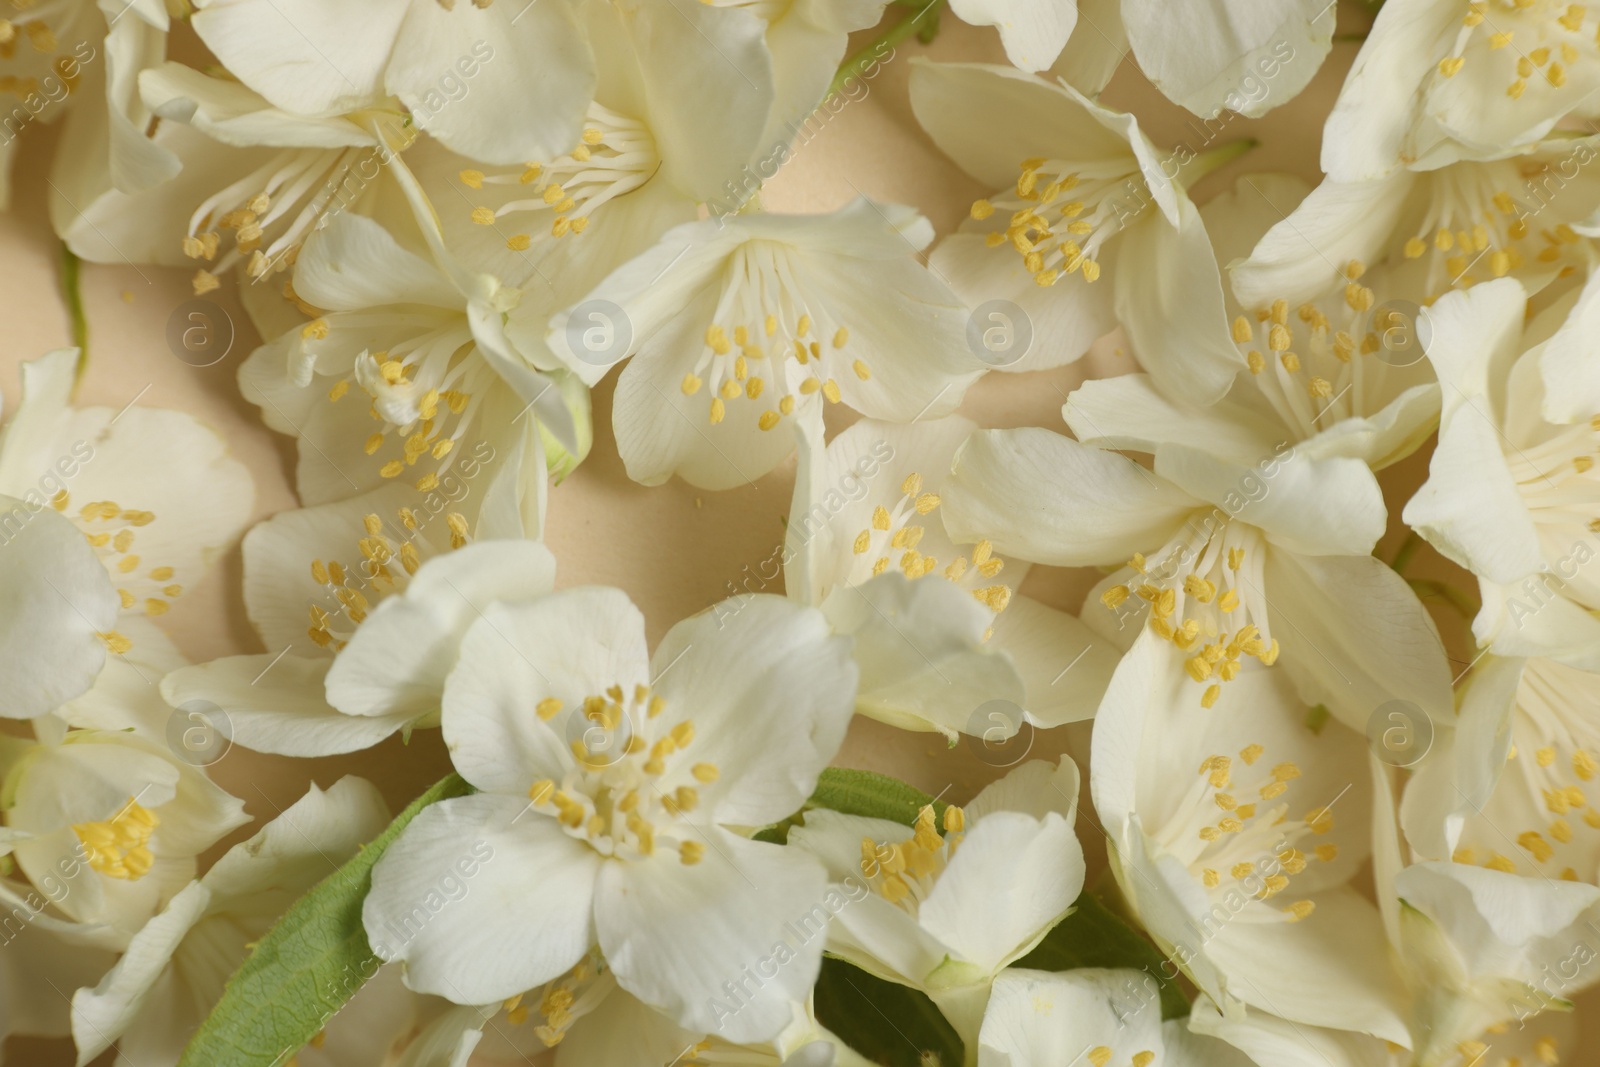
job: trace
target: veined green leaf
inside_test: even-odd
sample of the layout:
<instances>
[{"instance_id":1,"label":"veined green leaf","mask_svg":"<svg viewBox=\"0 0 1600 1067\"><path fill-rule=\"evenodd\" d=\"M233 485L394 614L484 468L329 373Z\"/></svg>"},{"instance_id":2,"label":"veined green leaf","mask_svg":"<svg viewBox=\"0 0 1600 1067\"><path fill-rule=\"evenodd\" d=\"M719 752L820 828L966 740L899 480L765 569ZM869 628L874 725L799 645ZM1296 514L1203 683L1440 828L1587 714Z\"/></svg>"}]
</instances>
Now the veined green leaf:
<instances>
[{"instance_id":1,"label":"veined green leaf","mask_svg":"<svg viewBox=\"0 0 1600 1067\"><path fill-rule=\"evenodd\" d=\"M806 806L824 808L848 814L877 818L912 825L922 807L932 803L941 825L945 805L924 792L894 778L868 771L843 768L828 768L821 773L818 786Z\"/></svg>"},{"instance_id":2,"label":"veined green leaf","mask_svg":"<svg viewBox=\"0 0 1600 1067\"><path fill-rule=\"evenodd\" d=\"M381 961L372 953L362 923L362 904L370 888L372 867L405 826L425 807L437 801L470 793L472 787L452 773L414 800L374 841L294 903L264 936L238 971L229 979L221 999L187 1045L178 1067L276 1067L309 1042L377 969Z\"/></svg>"}]
</instances>

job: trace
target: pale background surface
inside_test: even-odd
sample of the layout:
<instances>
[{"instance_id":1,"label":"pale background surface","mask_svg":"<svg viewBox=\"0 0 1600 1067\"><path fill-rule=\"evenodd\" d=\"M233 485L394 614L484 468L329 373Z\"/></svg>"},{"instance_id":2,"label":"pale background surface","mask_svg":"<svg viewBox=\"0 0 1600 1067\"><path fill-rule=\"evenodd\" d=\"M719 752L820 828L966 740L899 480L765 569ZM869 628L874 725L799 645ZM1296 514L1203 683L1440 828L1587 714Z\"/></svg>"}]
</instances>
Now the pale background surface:
<instances>
[{"instance_id":1,"label":"pale background surface","mask_svg":"<svg viewBox=\"0 0 1600 1067\"><path fill-rule=\"evenodd\" d=\"M644 612L654 643L673 623L726 597L745 566L766 559L781 542L793 481L792 463L745 489L710 494L678 482L650 490L626 479L610 431L611 380L594 390L596 442L589 460L551 494L547 540L559 561L558 585L607 584L624 589ZM185 271L85 264L82 289L90 324L90 360L77 403L118 408L130 402L191 412L221 432L255 480L257 520L292 506L293 444L267 429L237 391L234 372L257 340L228 283L211 297L232 313L239 335L229 356L212 367L194 368L171 355L165 338L168 317L191 293ZM859 195L913 205L929 217L940 235L954 229L973 199L991 192L962 174L923 134L911 114L906 89L909 56L1004 63L993 31L969 28L947 14L935 44L905 43L870 83L869 93L828 119L762 193L767 210L831 211ZM45 214L47 168L57 131L30 128L17 163L15 206L0 218L0 388L15 403L18 363L72 342L56 273L58 248ZM211 770L257 819L270 819L314 782L324 786L351 772L375 781L396 810L450 769L437 733L423 730L408 747L393 739L363 754L299 761L234 749ZM1216 143L1251 137L1261 145L1191 190L1200 204L1249 172L1279 170L1316 182L1320 126L1359 45L1342 41L1303 94L1260 120L1233 119ZM998 773L964 745L948 750L931 735L907 734L858 718L838 763L894 774L952 802L963 802ZM1129 372L1135 365L1116 334L1074 366L1025 375L991 374L971 390L961 411L983 426L1039 425L1066 432L1059 412L1066 395L1083 380ZM237 546L216 569L181 598L162 622L182 650L195 661L266 650L247 622L240 593L241 563ZM1129 60L1103 95L1109 105L1134 112L1157 146L1200 145L1199 120L1166 101L1142 77ZM1035 567L1022 590L1057 607L1077 611L1098 573ZM1426 474L1426 451L1385 473L1393 522L1379 555L1393 554L1399 506ZM1068 750L1086 768L1088 723L1036 736L1031 755L1050 756ZM6 1047L14 1064L71 1064L67 1043L15 1040ZM1085 795L1079 822L1094 881L1103 866L1103 845ZM1447 607L1434 611L1461 670L1464 630ZM1363 33L1371 18L1362 4L1341 5L1340 34ZM1451 569L1425 549L1409 574L1450 577ZM253 833L255 826L238 831L225 845Z\"/></svg>"}]
</instances>

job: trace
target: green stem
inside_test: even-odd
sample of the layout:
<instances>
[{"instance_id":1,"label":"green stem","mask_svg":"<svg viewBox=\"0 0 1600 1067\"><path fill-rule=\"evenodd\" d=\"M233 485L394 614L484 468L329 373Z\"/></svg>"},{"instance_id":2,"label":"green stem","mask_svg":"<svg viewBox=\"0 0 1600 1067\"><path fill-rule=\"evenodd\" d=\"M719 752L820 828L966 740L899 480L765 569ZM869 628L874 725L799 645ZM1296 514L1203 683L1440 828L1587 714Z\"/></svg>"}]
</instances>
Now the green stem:
<instances>
[{"instance_id":1,"label":"green stem","mask_svg":"<svg viewBox=\"0 0 1600 1067\"><path fill-rule=\"evenodd\" d=\"M1469 621L1477 615L1480 607L1472 597L1443 582L1425 579L1411 579L1407 582L1421 599L1430 596L1438 596L1442 598L1460 613L1464 619Z\"/></svg>"},{"instance_id":2,"label":"green stem","mask_svg":"<svg viewBox=\"0 0 1600 1067\"><path fill-rule=\"evenodd\" d=\"M63 243L59 265L59 282L68 310L71 321L73 343L79 350L76 374L80 379L87 366L88 354L88 324L81 292L80 259Z\"/></svg>"},{"instance_id":3,"label":"green stem","mask_svg":"<svg viewBox=\"0 0 1600 1067\"><path fill-rule=\"evenodd\" d=\"M1406 537L1396 551L1390 563L1391 568L1398 574L1403 574L1422 543L1422 539L1415 530L1409 530Z\"/></svg>"},{"instance_id":4,"label":"green stem","mask_svg":"<svg viewBox=\"0 0 1600 1067\"><path fill-rule=\"evenodd\" d=\"M928 0L920 4L915 12L903 18L878 38L849 57L837 72L830 86L828 96L838 93L851 78L861 78L868 67L883 60L885 49L891 49L922 29L921 21L931 15L937 20L937 9L943 5L944 0Z\"/></svg>"},{"instance_id":5,"label":"green stem","mask_svg":"<svg viewBox=\"0 0 1600 1067\"><path fill-rule=\"evenodd\" d=\"M1252 138L1244 138L1206 150L1194 155L1180 165L1175 180L1186 190L1206 176L1259 146L1260 142Z\"/></svg>"}]
</instances>

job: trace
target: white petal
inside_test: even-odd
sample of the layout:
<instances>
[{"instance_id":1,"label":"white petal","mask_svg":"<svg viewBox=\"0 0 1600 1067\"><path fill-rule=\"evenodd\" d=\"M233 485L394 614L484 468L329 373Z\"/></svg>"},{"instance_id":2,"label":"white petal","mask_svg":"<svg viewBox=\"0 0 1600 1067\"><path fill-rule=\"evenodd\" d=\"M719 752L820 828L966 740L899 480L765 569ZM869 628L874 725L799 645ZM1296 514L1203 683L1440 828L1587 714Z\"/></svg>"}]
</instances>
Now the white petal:
<instances>
[{"instance_id":1,"label":"white petal","mask_svg":"<svg viewBox=\"0 0 1600 1067\"><path fill-rule=\"evenodd\" d=\"M453 149L480 160L497 164L552 159L578 144L584 113L595 88L594 62L569 3L561 0L528 7L473 5L447 10L439 3L410 3L384 75L384 86L412 110L417 125ZM443 95L450 77L467 88L457 100Z\"/></svg>"},{"instance_id":2,"label":"white petal","mask_svg":"<svg viewBox=\"0 0 1600 1067\"><path fill-rule=\"evenodd\" d=\"M401 594L381 601L340 652L327 675L327 701L348 715L422 717L438 711L446 677L455 665L461 638L489 604L536 599L554 589L555 559L541 543L526 541L479 541L423 563Z\"/></svg>"},{"instance_id":3,"label":"white petal","mask_svg":"<svg viewBox=\"0 0 1600 1067\"><path fill-rule=\"evenodd\" d=\"M695 865L683 865L672 851L660 850L648 860L609 863L602 869L595 899L595 918L601 948L622 987L690 1029L740 1044L773 1038L791 1019L790 1001L803 997L815 981L823 947L819 929L807 937L796 933L796 922L824 903L826 884L821 864L798 850L751 841L712 827L706 831L704 857Z\"/></svg>"},{"instance_id":4,"label":"white petal","mask_svg":"<svg viewBox=\"0 0 1600 1067\"><path fill-rule=\"evenodd\" d=\"M618 684L626 694L650 679L643 617L622 592L612 589L586 587L562 591L526 604L490 604L462 637L458 662L445 683L442 723L444 737L458 772L480 789L522 797L536 780L560 780L574 760L563 731L581 717L583 700ZM535 712L539 703L549 698L560 702L561 713L545 721Z\"/></svg>"},{"instance_id":5,"label":"white petal","mask_svg":"<svg viewBox=\"0 0 1600 1067\"><path fill-rule=\"evenodd\" d=\"M1075 822L1080 782L1078 767L1069 757L1063 756L1054 765L1047 760L1030 760L1012 769L1003 777L985 786L971 802L963 806L968 826L975 825L991 813L999 811L1023 812L1041 820L1051 812L1058 814L1070 825Z\"/></svg>"},{"instance_id":6,"label":"white petal","mask_svg":"<svg viewBox=\"0 0 1600 1067\"><path fill-rule=\"evenodd\" d=\"M1087 381L1069 394L1061 414L1078 441L1104 449L1155 452L1160 444L1204 442L1205 452L1253 466L1269 455L1283 439L1284 429L1279 423L1230 398L1208 407L1174 401L1147 374L1134 373Z\"/></svg>"},{"instance_id":7,"label":"white petal","mask_svg":"<svg viewBox=\"0 0 1600 1067\"><path fill-rule=\"evenodd\" d=\"M1193 498L1123 456L1085 446L1062 435L1038 428L980 431L971 437L958 455L951 481L943 496L946 528L956 540L971 543L988 537L999 551L1037 562L1065 566L1089 565L1122 559L1141 546L1159 546L1174 534L1197 506Z\"/></svg>"},{"instance_id":8,"label":"white petal","mask_svg":"<svg viewBox=\"0 0 1600 1067\"><path fill-rule=\"evenodd\" d=\"M1008 658L1023 683L1022 703L1029 723L1046 729L1092 717L1100 702L1118 658L1118 649L1088 628L1077 616L1049 607L1025 595L1014 595L1003 612L993 617L993 634L988 643L994 651Z\"/></svg>"},{"instance_id":9,"label":"white petal","mask_svg":"<svg viewBox=\"0 0 1600 1067\"><path fill-rule=\"evenodd\" d=\"M1449 722L1454 717L1450 666L1429 615L1403 578L1376 557L1303 556L1276 550L1269 553L1264 574L1265 595L1270 597L1272 629L1284 648L1282 667L1294 676L1302 698L1309 704L1321 703L1355 731L1364 730L1370 717L1394 700L1409 703L1437 722Z\"/></svg>"},{"instance_id":10,"label":"white petal","mask_svg":"<svg viewBox=\"0 0 1600 1067\"><path fill-rule=\"evenodd\" d=\"M1082 968L1059 974L1021 969L1009 970L995 980L979 1037L976 1062L982 1067L1049 1067L1068 1055L1104 1047L1129 1058L1142 1050L1157 1053L1152 1063L1163 1066L1160 1013L1152 1009L1151 1000L1158 995L1150 976L1139 971Z\"/></svg>"},{"instance_id":11,"label":"white petal","mask_svg":"<svg viewBox=\"0 0 1600 1067\"><path fill-rule=\"evenodd\" d=\"M40 716L87 691L104 666L108 649L98 634L115 630L119 602L104 566L83 540L83 534L60 515L9 496L0 496L0 523L6 534L6 550L0 563L0 685L8 695L4 708L6 716L24 718Z\"/></svg>"},{"instance_id":12,"label":"white petal","mask_svg":"<svg viewBox=\"0 0 1600 1067\"><path fill-rule=\"evenodd\" d=\"M193 16L194 29L228 69L278 107L303 115L330 115L371 105L382 95L382 73L410 4L366 0L335 6L322 5L312 0L213 0Z\"/></svg>"},{"instance_id":13,"label":"white petal","mask_svg":"<svg viewBox=\"0 0 1600 1067\"><path fill-rule=\"evenodd\" d=\"M838 751L853 712L857 674L847 638L833 636L822 613L775 596L759 595L725 602L718 611L697 615L674 626L662 640L651 660L654 690L667 701L659 729L684 721L694 722L694 741L657 784L666 793L683 784L700 790L704 807L718 823L758 827L795 813L814 790L818 776ZM692 765L712 762L721 774L714 784L702 785L692 777Z\"/></svg>"},{"instance_id":14,"label":"white petal","mask_svg":"<svg viewBox=\"0 0 1600 1067\"><path fill-rule=\"evenodd\" d=\"M1592 358L1586 339L1594 337L1600 328L1600 281L1591 275L1571 312L1558 331L1546 344L1539 361L1544 385L1543 415L1550 422L1561 424L1573 423L1600 411L1600 362Z\"/></svg>"},{"instance_id":15,"label":"white petal","mask_svg":"<svg viewBox=\"0 0 1600 1067\"><path fill-rule=\"evenodd\" d=\"M385 305L417 303L455 311L463 309L465 300L436 266L402 246L377 220L350 212L340 212L308 238L295 262L294 289L305 301L330 311L360 311Z\"/></svg>"},{"instance_id":16,"label":"white petal","mask_svg":"<svg viewBox=\"0 0 1600 1067\"><path fill-rule=\"evenodd\" d=\"M623 1067L634 1064L670 1063L702 1039L699 1033L686 1030L623 989L616 988L596 1007L577 1021L558 1046L554 1062L560 1067Z\"/></svg>"},{"instance_id":17,"label":"white petal","mask_svg":"<svg viewBox=\"0 0 1600 1067\"><path fill-rule=\"evenodd\" d=\"M1291 99L1307 85L1330 50L1336 11L1322 0L1215 0L1174 8L1154 0L1125 0L1121 12L1130 43L1141 69L1168 98L1203 117L1213 117L1225 109L1255 118Z\"/></svg>"},{"instance_id":18,"label":"white petal","mask_svg":"<svg viewBox=\"0 0 1600 1067\"><path fill-rule=\"evenodd\" d=\"M595 882L602 860L589 846L567 835L554 819L528 811L529 804L517 798L481 794L441 801L421 811L373 868L372 887L363 905L363 922L375 953L387 960L405 960L407 986L461 1003L478 1004L502 1000L558 977L578 962L593 942Z\"/></svg>"},{"instance_id":19,"label":"white petal","mask_svg":"<svg viewBox=\"0 0 1600 1067\"><path fill-rule=\"evenodd\" d=\"M1008 60L1023 71L1039 72L1053 64L1065 46L1078 20L1077 6L1072 3L1058 3L1047 0L953 0L951 11L969 25L998 27Z\"/></svg>"},{"instance_id":20,"label":"white petal","mask_svg":"<svg viewBox=\"0 0 1600 1067\"><path fill-rule=\"evenodd\" d=\"M1018 812L994 811L975 823L962 839L957 851L920 907L921 925L951 949L957 958L994 972L1028 951L1068 910L1082 889L1085 869L1082 851L1069 821L1052 812L1040 819Z\"/></svg>"}]
</instances>

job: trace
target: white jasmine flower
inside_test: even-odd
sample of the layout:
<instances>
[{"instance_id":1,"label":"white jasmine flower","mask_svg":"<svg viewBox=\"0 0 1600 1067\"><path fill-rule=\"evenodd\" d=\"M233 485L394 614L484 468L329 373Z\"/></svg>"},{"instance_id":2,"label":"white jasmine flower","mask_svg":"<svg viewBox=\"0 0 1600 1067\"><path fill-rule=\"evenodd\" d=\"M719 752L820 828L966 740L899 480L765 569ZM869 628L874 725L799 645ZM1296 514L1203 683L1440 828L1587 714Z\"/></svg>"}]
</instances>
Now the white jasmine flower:
<instances>
[{"instance_id":1,"label":"white jasmine flower","mask_svg":"<svg viewBox=\"0 0 1600 1067\"><path fill-rule=\"evenodd\" d=\"M1587 165L1596 159L1600 138L1548 138L1516 158L1457 162L1431 170L1401 169L1380 178L1342 180L1329 176L1290 210L1286 204L1247 257L1230 268L1234 291L1250 307L1283 297L1292 303L1315 298L1344 282L1340 271L1351 261L1381 265L1394 292L1379 288L1379 302L1402 295L1426 305L1451 290L1495 277L1514 276L1533 293L1578 269L1586 272L1594 260L1594 242L1583 239L1600 204L1600 183Z\"/></svg>"},{"instance_id":2,"label":"white jasmine flower","mask_svg":"<svg viewBox=\"0 0 1600 1067\"><path fill-rule=\"evenodd\" d=\"M37 887L57 878L64 887L55 906L75 922L104 926L125 942L195 876L198 856L228 832L248 822L242 803L209 781L203 771L175 757L168 748L121 731L77 730L9 752L7 827L16 835L11 848L18 869Z\"/></svg>"},{"instance_id":3,"label":"white jasmine flower","mask_svg":"<svg viewBox=\"0 0 1600 1067\"><path fill-rule=\"evenodd\" d=\"M1025 357L1004 368L1018 371L1050 368L1074 361L1120 320L1145 368L1179 393L1208 404L1224 392L1242 361L1229 339L1221 282L1204 224L1183 188L1199 158L1186 149L1164 157L1140 130L1134 116L1105 109L1068 85L1053 85L1009 68L970 64L935 64L918 60L911 71L911 101L918 120L943 152L995 194L973 204L970 221L938 246L930 263L974 308L996 298L1012 302L1030 318L1034 344Z\"/></svg>"},{"instance_id":4,"label":"white jasmine flower","mask_svg":"<svg viewBox=\"0 0 1600 1067\"><path fill-rule=\"evenodd\" d=\"M947 808L940 826L931 805L923 808L914 827L819 809L806 812L804 825L790 830L790 844L817 854L827 866L830 880L852 901L835 914L828 928L828 951L875 975L928 993L960 1034L972 1059L978 1047L978 1028L996 976L1031 950L1070 911L1084 884L1084 854L1074 834L1079 775L1073 762L1064 756L1056 767L1044 761L1026 762L983 790L966 808Z\"/></svg>"},{"instance_id":5,"label":"white jasmine flower","mask_svg":"<svg viewBox=\"0 0 1600 1067\"><path fill-rule=\"evenodd\" d=\"M1172 650L1173 686L1193 692L1190 706L1212 707L1251 659L1267 666L1280 660L1306 704L1321 704L1354 729L1361 729L1380 704L1404 698L1442 722L1451 716L1449 668L1430 619L1408 585L1388 567L1368 554L1384 527L1384 508L1368 465L1356 458L1273 451L1240 475L1240 466L1183 443L1157 443L1153 472L1124 457L1042 429L979 431L965 444L941 499L947 529L958 540L982 531L1002 553L1057 566L1101 565L1128 559L1098 587L1099 605L1084 617L1091 627L1148 635ZM1146 421L1136 406L1128 412L1129 438L1161 420ZM1119 426L1098 426L1107 446L1119 440Z\"/></svg>"},{"instance_id":6,"label":"white jasmine flower","mask_svg":"<svg viewBox=\"0 0 1600 1067\"><path fill-rule=\"evenodd\" d=\"M433 492L421 495L404 486L391 486L348 501L285 512L255 527L244 539L245 607L270 652L224 658L171 672L162 681L162 692L175 707L197 699L213 703L227 713L234 741L253 749L305 757L364 749L397 732L438 724L440 698L463 634L491 602L533 600L553 589L555 560L541 543L519 539L472 541L466 516L449 509L468 493L484 493L469 481L477 461L470 462Z\"/></svg>"},{"instance_id":7,"label":"white jasmine flower","mask_svg":"<svg viewBox=\"0 0 1600 1067\"><path fill-rule=\"evenodd\" d=\"M1059 973L1012 969L997 977L974 1055L977 1067L1048 1067L1074 1052L1083 1062L1094 1065L1127 1064L1139 1067L1250 1067L1250 1062L1219 1041L1190 1033L1181 1020L1162 1021L1155 979L1139 970L1081 968Z\"/></svg>"},{"instance_id":8,"label":"white jasmine flower","mask_svg":"<svg viewBox=\"0 0 1600 1067\"><path fill-rule=\"evenodd\" d=\"M1567 304L1559 305L1524 326L1525 295L1520 283L1508 277L1445 296L1428 310L1431 336L1425 349L1445 390L1439 440L1430 464L1428 480L1405 507L1404 519L1444 554L1478 576L1484 604L1472 626L1478 641L1503 656L1547 656L1587 670L1600 669L1600 577L1589 563L1600 550L1600 473L1594 460L1600 435L1599 376L1578 355L1589 350L1588 322L1600 300L1600 286L1586 286L1566 319Z\"/></svg>"},{"instance_id":9,"label":"white jasmine flower","mask_svg":"<svg viewBox=\"0 0 1600 1067\"><path fill-rule=\"evenodd\" d=\"M1431 169L1460 160L1496 159L1517 155L1537 145L1565 116L1590 117L1597 113L1594 91L1600 83L1595 17L1582 5L1550 1L1486 0L1468 3L1436 3L1431 0L1402 0L1381 10L1344 84L1323 134L1322 169L1339 182L1378 178L1404 166Z\"/></svg>"},{"instance_id":10,"label":"white jasmine flower","mask_svg":"<svg viewBox=\"0 0 1600 1067\"><path fill-rule=\"evenodd\" d=\"M1203 454L1219 483L1232 480L1245 498L1295 491L1263 477L1263 464L1276 470L1279 458L1305 457L1314 461L1346 456L1378 469L1408 455L1430 434L1439 406L1439 389L1419 351L1407 366L1383 348L1372 310L1377 298L1371 285L1385 285L1354 260L1344 264L1338 288L1292 309L1282 296L1253 306L1229 301L1233 337L1243 365L1226 397L1207 407L1163 388L1152 375L1136 374L1085 382L1068 400L1063 416L1079 440L1102 447L1154 452L1159 473L1183 454ZM1306 191L1299 179L1253 174L1200 212L1220 249L1249 246ZM1349 478L1327 478L1304 487L1315 494L1348 494L1339 510L1354 514L1382 512L1377 482L1352 467Z\"/></svg>"},{"instance_id":11,"label":"white jasmine flower","mask_svg":"<svg viewBox=\"0 0 1600 1067\"><path fill-rule=\"evenodd\" d=\"M838 632L853 637L862 678L856 710L904 729L937 731L953 742L959 732L971 730L974 714L988 701L1005 698L1019 705L1029 723L1046 728L1091 716L1115 663L1115 650L1072 616L1016 594L1028 565L1002 559L985 540L957 545L946 534L939 507L945 478L958 448L977 427L959 415L899 425L864 418L835 437L820 457L812 440L804 439L784 558L787 591L793 599L820 607ZM997 723L984 721L986 738Z\"/></svg>"},{"instance_id":12,"label":"white jasmine flower","mask_svg":"<svg viewBox=\"0 0 1600 1067\"><path fill-rule=\"evenodd\" d=\"M1090 791L1109 838L1117 883L1156 942L1201 990L1232 1009L1246 1004L1307 1025L1367 1033L1402 1044L1410 1039L1395 1002L1398 981L1389 970L1387 942L1377 909L1348 885L1371 849L1372 799L1364 736L1304 702L1284 672L1251 665L1242 669L1210 711L1201 712L1190 702L1180 649L1148 630L1139 636L1119 667L1095 721ZM1322 979L1312 984L1301 979L1312 960L1323 961Z\"/></svg>"},{"instance_id":13,"label":"white jasmine flower","mask_svg":"<svg viewBox=\"0 0 1600 1067\"><path fill-rule=\"evenodd\" d=\"M607 301L620 308L631 330L631 342L611 360L634 356L619 378L612 417L619 451L632 479L654 486L676 474L700 488L729 488L760 478L793 452L794 436L780 427L789 417L808 427L821 421L824 403L844 403L872 417L903 421L949 413L984 368L964 345L965 310L952 292L914 257L933 238L930 224L909 208L861 200L828 215L744 214L682 225L601 283L584 301ZM567 312L551 320L550 346L569 357L588 381L598 380L607 367L584 363L571 351Z\"/></svg>"},{"instance_id":14,"label":"white jasmine flower","mask_svg":"<svg viewBox=\"0 0 1600 1067\"><path fill-rule=\"evenodd\" d=\"M856 677L845 640L832 637L821 614L768 596L752 599L725 629L705 614L674 626L651 659L646 652L643 619L625 596L614 590L587 588L559 592L527 604L490 606L468 631L443 696L443 726L456 768L482 792L432 805L410 824L376 866L363 916L378 955L405 962L408 986L465 1004L486 1004L532 991L578 967L596 943L618 985L687 1028L735 1042L769 1040L791 1021L791 1004L812 987L820 958L821 938L790 946L785 925L809 913L827 891L822 866L803 851L751 841L730 828L766 825L798 810L841 741L852 709ZM408 919L445 862L471 839L495 850L478 874L472 908L444 908L420 926ZM731 1007L725 999L751 966L761 970Z\"/></svg>"},{"instance_id":15,"label":"white jasmine flower","mask_svg":"<svg viewBox=\"0 0 1600 1067\"><path fill-rule=\"evenodd\" d=\"M120 1064L174 1067L189 1037L222 995L225 979L247 958L252 946L292 902L384 829L389 815L376 788L360 778L344 777L325 791L313 785L305 796L278 815L249 840L233 847L202 877L189 883L131 939L124 955L93 988L79 988L72 998L72 1031L83 1065L117 1043ZM411 1000L392 969L349 976L350 988L361 988L311 1045L297 1052L301 1067L381 1067L392 1043L410 1027Z\"/></svg>"},{"instance_id":16,"label":"white jasmine flower","mask_svg":"<svg viewBox=\"0 0 1600 1067\"><path fill-rule=\"evenodd\" d=\"M0 682L8 696L2 713L12 717L38 717L85 693L104 669L108 652L121 656L135 646L119 621L164 614L244 525L253 500L249 477L215 433L184 413L132 406L121 409L69 406L79 353L63 348L22 365L22 399L0 434L0 568Z\"/></svg>"}]
</instances>

